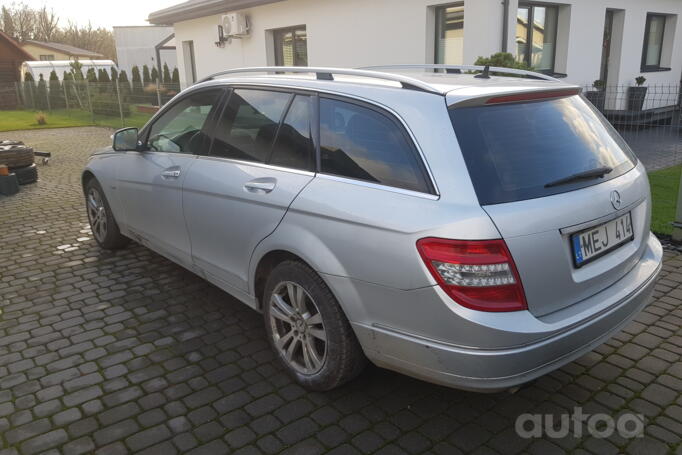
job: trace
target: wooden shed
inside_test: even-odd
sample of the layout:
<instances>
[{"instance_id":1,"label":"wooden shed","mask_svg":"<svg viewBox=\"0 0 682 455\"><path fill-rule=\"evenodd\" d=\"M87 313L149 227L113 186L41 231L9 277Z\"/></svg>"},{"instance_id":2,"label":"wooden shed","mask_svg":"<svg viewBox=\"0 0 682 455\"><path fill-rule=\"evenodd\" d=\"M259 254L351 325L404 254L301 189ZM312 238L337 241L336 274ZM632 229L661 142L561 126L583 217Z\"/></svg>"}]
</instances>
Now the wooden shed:
<instances>
[{"instance_id":1,"label":"wooden shed","mask_svg":"<svg viewBox=\"0 0 682 455\"><path fill-rule=\"evenodd\" d=\"M33 60L32 56L22 48L18 42L4 32L0 31L0 109L14 109L18 106L19 102L16 83L20 81L20 68L23 62L27 60Z\"/></svg>"}]
</instances>

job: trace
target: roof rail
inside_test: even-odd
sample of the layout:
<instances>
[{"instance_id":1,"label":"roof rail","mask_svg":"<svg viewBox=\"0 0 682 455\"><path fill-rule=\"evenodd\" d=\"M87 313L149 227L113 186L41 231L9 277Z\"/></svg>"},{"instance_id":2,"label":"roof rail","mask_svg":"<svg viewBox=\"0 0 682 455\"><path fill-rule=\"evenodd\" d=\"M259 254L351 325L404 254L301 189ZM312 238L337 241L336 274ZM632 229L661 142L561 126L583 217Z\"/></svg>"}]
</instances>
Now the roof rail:
<instances>
[{"instance_id":1,"label":"roof rail","mask_svg":"<svg viewBox=\"0 0 682 455\"><path fill-rule=\"evenodd\" d=\"M462 71L478 71L483 72L487 70L493 72L522 75L531 78L559 82L559 80L545 74L531 71L512 68L498 67L478 65L456 65L434 64L397 64L393 65L384 65L363 67L359 69L372 71L385 70L418 69L432 69L453 70L459 73Z\"/></svg>"},{"instance_id":2,"label":"roof rail","mask_svg":"<svg viewBox=\"0 0 682 455\"><path fill-rule=\"evenodd\" d=\"M218 77L232 74L247 73L315 73L318 80L334 80L333 75L346 75L378 79L396 82L400 83L403 88L438 94L442 94L442 92L429 84L411 77L400 75L360 69L327 68L321 67L303 67L272 66L268 67L260 67L238 68L228 70L220 71L198 81L197 84L218 78Z\"/></svg>"}]
</instances>

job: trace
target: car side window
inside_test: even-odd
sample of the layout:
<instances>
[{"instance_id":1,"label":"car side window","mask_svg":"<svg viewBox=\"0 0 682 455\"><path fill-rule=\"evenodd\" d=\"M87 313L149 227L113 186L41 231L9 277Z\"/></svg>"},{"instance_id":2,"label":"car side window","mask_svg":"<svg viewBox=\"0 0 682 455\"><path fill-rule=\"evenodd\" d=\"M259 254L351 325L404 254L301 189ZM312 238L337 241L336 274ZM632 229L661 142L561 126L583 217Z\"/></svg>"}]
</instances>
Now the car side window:
<instances>
[{"instance_id":1,"label":"car side window","mask_svg":"<svg viewBox=\"0 0 682 455\"><path fill-rule=\"evenodd\" d=\"M155 121L151 127L147 142L147 148L152 151L158 151L176 153L199 154L204 153L210 141L204 129L207 120L217 105L223 93L221 89L201 91L183 98L172 106Z\"/></svg>"},{"instance_id":2,"label":"car side window","mask_svg":"<svg viewBox=\"0 0 682 455\"><path fill-rule=\"evenodd\" d=\"M282 117L292 95L288 93L271 91L248 89L235 89L232 93L214 132L214 139L210 154L214 156L263 163L267 161Z\"/></svg>"},{"instance_id":3,"label":"car side window","mask_svg":"<svg viewBox=\"0 0 682 455\"><path fill-rule=\"evenodd\" d=\"M414 191L430 193L424 169L413 145L399 124L380 112L354 103L340 101L335 99L320 98L320 136L321 172Z\"/></svg>"},{"instance_id":4,"label":"car side window","mask_svg":"<svg viewBox=\"0 0 682 455\"><path fill-rule=\"evenodd\" d=\"M311 97L304 95L296 95L279 129L271 154L269 164L290 168L304 170L312 170L314 161L314 149L311 131Z\"/></svg>"}]
</instances>

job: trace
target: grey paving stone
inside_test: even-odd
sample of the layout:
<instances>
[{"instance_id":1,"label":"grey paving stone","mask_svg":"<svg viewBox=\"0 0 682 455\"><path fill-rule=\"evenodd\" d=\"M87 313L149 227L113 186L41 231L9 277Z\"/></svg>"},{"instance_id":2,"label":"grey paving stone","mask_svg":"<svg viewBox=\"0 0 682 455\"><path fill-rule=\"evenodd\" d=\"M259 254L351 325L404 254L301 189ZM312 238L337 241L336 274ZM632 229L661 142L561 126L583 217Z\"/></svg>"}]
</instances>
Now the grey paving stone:
<instances>
[{"instance_id":1,"label":"grey paving stone","mask_svg":"<svg viewBox=\"0 0 682 455\"><path fill-rule=\"evenodd\" d=\"M164 425L158 425L140 432L126 439L126 445L132 449L130 450L136 451L170 438L172 437L171 431Z\"/></svg>"},{"instance_id":2,"label":"grey paving stone","mask_svg":"<svg viewBox=\"0 0 682 455\"><path fill-rule=\"evenodd\" d=\"M332 392L312 393L293 383L277 363L266 342L261 316L206 282L147 249L134 243L115 253L100 250L88 230L79 175L91 150L109 145L111 130L100 128L73 128L66 130L19 131L11 134L39 149L55 152L52 164L39 167L40 181L10 198L0 198L0 242L5 247L0 282L0 429L9 452L58 454L191 453L347 453L433 453L440 454L512 452L545 453L609 453L615 450L651 454L677 451L682 455L682 366L682 253L666 249L663 276L648 307L623 331L593 351L513 394L476 395L431 385L370 366L356 381ZM523 412L570 413L576 405L586 412L641 413L648 417L645 437L630 441L619 436L598 441L589 437L535 440L521 445L512 434L516 417Z\"/></svg>"}]
</instances>

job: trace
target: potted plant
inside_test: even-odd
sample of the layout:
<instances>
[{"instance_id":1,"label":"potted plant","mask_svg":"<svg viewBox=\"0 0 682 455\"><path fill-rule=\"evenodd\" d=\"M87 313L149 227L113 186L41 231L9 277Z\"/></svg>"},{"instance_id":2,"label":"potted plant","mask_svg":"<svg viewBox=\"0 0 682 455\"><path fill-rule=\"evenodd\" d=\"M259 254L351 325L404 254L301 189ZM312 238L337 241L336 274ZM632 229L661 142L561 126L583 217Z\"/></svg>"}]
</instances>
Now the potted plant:
<instances>
[{"instance_id":1,"label":"potted plant","mask_svg":"<svg viewBox=\"0 0 682 455\"><path fill-rule=\"evenodd\" d=\"M606 96L605 87L605 82L600 79L594 81L592 85L595 90L590 90L584 93L586 97L600 112L604 112L605 108L605 100Z\"/></svg>"},{"instance_id":2,"label":"potted plant","mask_svg":"<svg viewBox=\"0 0 682 455\"><path fill-rule=\"evenodd\" d=\"M643 85L646 80L645 76L640 76L635 78L636 86L632 86L628 88L628 99L627 97L628 105L628 110L633 111L641 111L643 107L644 100L647 92L647 87Z\"/></svg>"}]
</instances>

